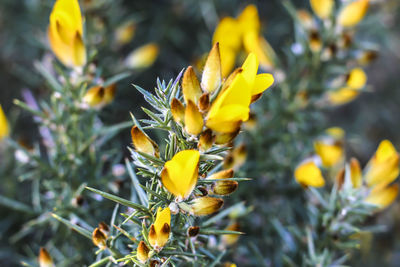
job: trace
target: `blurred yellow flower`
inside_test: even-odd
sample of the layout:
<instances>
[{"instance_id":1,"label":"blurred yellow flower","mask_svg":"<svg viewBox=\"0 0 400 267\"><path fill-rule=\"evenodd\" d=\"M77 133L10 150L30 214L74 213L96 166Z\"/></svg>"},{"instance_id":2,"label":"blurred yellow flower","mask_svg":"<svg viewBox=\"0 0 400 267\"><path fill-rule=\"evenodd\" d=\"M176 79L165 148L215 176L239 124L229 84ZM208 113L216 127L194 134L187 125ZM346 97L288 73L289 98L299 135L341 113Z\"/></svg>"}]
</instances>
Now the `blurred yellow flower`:
<instances>
[{"instance_id":1,"label":"blurred yellow flower","mask_svg":"<svg viewBox=\"0 0 400 267\"><path fill-rule=\"evenodd\" d=\"M48 37L51 48L59 60L65 65L69 67L76 67L83 66L86 62L86 51L83 39L82 18L78 0L57 0L50 15L50 24L48 30Z\"/></svg>"},{"instance_id":2,"label":"blurred yellow flower","mask_svg":"<svg viewBox=\"0 0 400 267\"><path fill-rule=\"evenodd\" d=\"M324 186L325 185L325 181L322 175L321 171L315 163L311 161L306 161L308 162L301 163L295 170L295 178L297 182L303 186L320 187Z\"/></svg>"},{"instance_id":3,"label":"blurred yellow flower","mask_svg":"<svg viewBox=\"0 0 400 267\"><path fill-rule=\"evenodd\" d=\"M362 173L359 161L355 158L351 158L350 163L350 167L351 177L352 183L354 188L358 188L362 186Z\"/></svg>"},{"instance_id":4,"label":"blurred yellow flower","mask_svg":"<svg viewBox=\"0 0 400 267\"><path fill-rule=\"evenodd\" d=\"M9 128L9 124L4 112L1 105L0 106L0 141L9 135L10 130Z\"/></svg>"},{"instance_id":5,"label":"blurred yellow flower","mask_svg":"<svg viewBox=\"0 0 400 267\"><path fill-rule=\"evenodd\" d=\"M226 234L228 235L223 235L221 238L221 242L226 246L231 246L237 243L238 239L239 239L240 235L236 234ZM240 229L239 224L235 222L235 223L230 224L225 230L232 231L240 231Z\"/></svg>"},{"instance_id":6,"label":"blurred yellow flower","mask_svg":"<svg viewBox=\"0 0 400 267\"><path fill-rule=\"evenodd\" d=\"M116 91L116 86L117 85L113 84L111 85L106 87L100 86L94 86L89 89L85 94L83 98L83 101L89 105L90 107L97 108L101 108L109 104L114 100Z\"/></svg>"},{"instance_id":7,"label":"blurred yellow flower","mask_svg":"<svg viewBox=\"0 0 400 267\"><path fill-rule=\"evenodd\" d=\"M221 91L216 100L212 104L206 120L206 126L215 131L221 133L231 133L237 131L243 121L248 121L250 109L249 107L253 98L258 96L273 84L274 80L271 74L257 74L258 66L258 61L256 56L251 52L242 66L241 72L237 73L230 85L226 89Z\"/></svg>"},{"instance_id":8,"label":"blurred yellow flower","mask_svg":"<svg viewBox=\"0 0 400 267\"><path fill-rule=\"evenodd\" d=\"M157 59L159 52L159 46L154 43L150 43L137 48L128 55L125 61L125 64L128 68L133 69L142 69L150 67L155 61Z\"/></svg>"},{"instance_id":9,"label":"blurred yellow flower","mask_svg":"<svg viewBox=\"0 0 400 267\"><path fill-rule=\"evenodd\" d=\"M160 206L157 211L156 218L154 224L151 225L148 238L151 245L156 251L160 251L168 241L170 232L171 230L170 226L171 222L171 213L169 207L162 209Z\"/></svg>"},{"instance_id":10,"label":"blurred yellow flower","mask_svg":"<svg viewBox=\"0 0 400 267\"><path fill-rule=\"evenodd\" d=\"M347 103L353 100L360 94L360 90L366 86L367 80L367 76L365 72L360 68L354 68L348 73L345 86L335 91L329 92L328 95L329 102L334 105L339 105Z\"/></svg>"},{"instance_id":11,"label":"blurred yellow flower","mask_svg":"<svg viewBox=\"0 0 400 267\"><path fill-rule=\"evenodd\" d=\"M213 92L220 87L222 81L221 70L221 63L220 54L219 43L215 43L217 44L214 44L208 56L202 73L201 84L201 88L205 91L211 93Z\"/></svg>"},{"instance_id":12,"label":"blurred yellow flower","mask_svg":"<svg viewBox=\"0 0 400 267\"><path fill-rule=\"evenodd\" d=\"M362 20L366 13L368 9L369 5L369 0L356 0L344 6L340 12L338 16L338 21L339 25L346 27L352 27L359 23Z\"/></svg>"},{"instance_id":13,"label":"blurred yellow flower","mask_svg":"<svg viewBox=\"0 0 400 267\"><path fill-rule=\"evenodd\" d=\"M197 150L186 150L179 152L170 160L166 162L162 171L161 175L161 179L164 187L176 197L180 200L186 199L192 192L197 182L198 176L198 166L199 162L200 154Z\"/></svg>"},{"instance_id":14,"label":"blurred yellow flower","mask_svg":"<svg viewBox=\"0 0 400 267\"><path fill-rule=\"evenodd\" d=\"M311 7L316 15L322 19L326 19L331 15L334 5L334 0L310 0L310 3Z\"/></svg>"},{"instance_id":15,"label":"blurred yellow flower","mask_svg":"<svg viewBox=\"0 0 400 267\"><path fill-rule=\"evenodd\" d=\"M322 161L322 165L325 167L333 167L343 159L343 149L341 145L340 144L332 143L325 143L322 141L317 141L314 143L314 147L315 151L321 159Z\"/></svg>"},{"instance_id":16,"label":"blurred yellow flower","mask_svg":"<svg viewBox=\"0 0 400 267\"><path fill-rule=\"evenodd\" d=\"M365 198L365 202L376 205L377 206L381 209L383 209L387 207L394 202L397 197L399 191L399 187L397 183L393 185L389 186L383 186L385 185L378 186L372 189L368 196Z\"/></svg>"},{"instance_id":17,"label":"blurred yellow flower","mask_svg":"<svg viewBox=\"0 0 400 267\"><path fill-rule=\"evenodd\" d=\"M213 36L213 43L220 43L220 49L222 72L222 77L226 77L232 70L235 65L236 57L242 48L242 46L247 53L253 53L258 57L261 67L268 68L273 66L272 58L274 54L273 50L266 40L260 35L260 22L256 5L247 5L237 19L230 17L223 18L218 25Z\"/></svg>"},{"instance_id":18,"label":"blurred yellow flower","mask_svg":"<svg viewBox=\"0 0 400 267\"><path fill-rule=\"evenodd\" d=\"M115 41L116 41L118 45L124 45L128 43L133 39L136 29L136 25L134 21L132 20L129 21L123 24L118 27L117 28L115 32Z\"/></svg>"},{"instance_id":19,"label":"blurred yellow flower","mask_svg":"<svg viewBox=\"0 0 400 267\"><path fill-rule=\"evenodd\" d=\"M365 180L368 186L372 187L379 184L383 184L388 185L398 177L399 173L399 155L392 143L388 140L383 140L380 144L375 154L371 159L367 165L365 172Z\"/></svg>"}]
</instances>

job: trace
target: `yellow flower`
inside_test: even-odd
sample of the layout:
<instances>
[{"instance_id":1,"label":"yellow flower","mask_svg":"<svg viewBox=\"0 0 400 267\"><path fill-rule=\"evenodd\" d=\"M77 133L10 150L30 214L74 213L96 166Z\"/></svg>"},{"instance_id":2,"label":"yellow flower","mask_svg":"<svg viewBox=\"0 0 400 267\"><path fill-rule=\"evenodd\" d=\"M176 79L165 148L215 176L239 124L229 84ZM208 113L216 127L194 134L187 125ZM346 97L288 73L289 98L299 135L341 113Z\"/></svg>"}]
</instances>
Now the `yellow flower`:
<instances>
[{"instance_id":1,"label":"yellow flower","mask_svg":"<svg viewBox=\"0 0 400 267\"><path fill-rule=\"evenodd\" d=\"M159 52L159 47L157 44L153 43L149 43L138 48L131 52L127 57L125 61L125 65L129 68L134 69L142 69L150 67L155 61L157 59Z\"/></svg>"},{"instance_id":2,"label":"yellow flower","mask_svg":"<svg viewBox=\"0 0 400 267\"><path fill-rule=\"evenodd\" d=\"M241 123L248 120L250 109L249 107L252 101L252 98L260 95L265 90L273 84L274 80L271 74L257 74L258 66L258 61L256 56L252 53L248 55L248 56L242 67L242 72L237 73L230 85L226 89L221 91L219 95L212 105L207 116L206 126L215 131L221 133L230 133L234 132L239 128Z\"/></svg>"},{"instance_id":3,"label":"yellow flower","mask_svg":"<svg viewBox=\"0 0 400 267\"><path fill-rule=\"evenodd\" d=\"M159 152L158 145L143 132L136 126L131 127L131 134L132 142L136 150L140 151L140 152L148 154L152 156L159 157Z\"/></svg>"},{"instance_id":4,"label":"yellow flower","mask_svg":"<svg viewBox=\"0 0 400 267\"><path fill-rule=\"evenodd\" d=\"M179 99L173 98L170 104L171 108L171 112L173 117L176 122L182 124L184 121L185 113L185 109L184 105L178 100Z\"/></svg>"},{"instance_id":5,"label":"yellow flower","mask_svg":"<svg viewBox=\"0 0 400 267\"><path fill-rule=\"evenodd\" d=\"M51 48L60 61L65 65L69 67L76 67L83 66L86 62L86 51L83 39L82 18L78 0L57 0L50 15L50 24L48 30L48 37Z\"/></svg>"},{"instance_id":6,"label":"yellow flower","mask_svg":"<svg viewBox=\"0 0 400 267\"><path fill-rule=\"evenodd\" d=\"M237 19L240 25L242 32L245 33L251 31L259 32L261 27L260 26L260 21L257 8L255 5L249 4L251 5L246 6L241 13Z\"/></svg>"},{"instance_id":7,"label":"yellow flower","mask_svg":"<svg viewBox=\"0 0 400 267\"><path fill-rule=\"evenodd\" d=\"M326 19L331 15L333 7L334 7L334 0L310 0L310 3L311 7L316 15L322 19Z\"/></svg>"},{"instance_id":8,"label":"yellow flower","mask_svg":"<svg viewBox=\"0 0 400 267\"><path fill-rule=\"evenodd\" d=\"M232 169L236 170L240 168L245 162L247 157L247 149L245 145L243 144L236 147L229 153L224 162L224 168L227 169Z\"/></svg>"},{"instance_id":9,"label":"yellow flower","mask_svg":"<svg viewBox=\"0 0 400 267\"><path fill-rule=\"evenodd\" d=\"M40 248L39 256L38 260L39 262L39 266L42 267L54 267L55 265L52 259L52 258L49 253L44 247Z\"/></svg>"},{"instance_id":10,"label":"yellow flower","mask_svg":"<svg viewBox=\"0 0 400 267\"><path fill-rule=\"evenodd\" d=\"M338 127L331 127L327 129L326 130L325 132L330 136L336 140L341 140L343 139L345 135L345 131L342 128Z\"/></svg>"},{"instance_id":11,"label":"yellow flower","mask_svg":"<svg viewBox=\"0 0 400 267\"><path fill-rule=\"evenodd\" d=\"M321 141L317 141L314 143L314 147L315 151L321 159L324 167L333 167L343 159L343 149L341 145L333 143L334 144L326 143L325 143Z\"/></svg>"},{"instance_id":12,"label":"yellow flower","mask_svg":"<svg viewBox=\"0 0 400 267\"><path fill-rule=\"evenodd\" d=\"M365 175L365 180L368 186L371 187L384 184L387 185L389 184L397 178L399 174L399 155L392 143L388 140L383 140L380 144L375 154L371 159L368 164L366 168Z\"/></svg>"},{"instance_id":13,"label":"yellow flower","mask_svg":"<svg viewBox=\"0 0 400 267\"><path fill-rule=\"evenodd\" d=\"M237 181L227 180L221 180L223 181L218 181L213 184L211 193L217 195L228 195L234 192L238 187L238 183ZM206 179L210 179L214 180L215 179L221 179L232 178L234 173L233 169L230 169L226 170L220 171L206 178Z\"/></svg>"},{"instance_id":14,"label":"yellow flower","mask_svg":"<svg viewBox=\"0 0 400 267\"><path fill-rule=\"evenodd\" d=\"M160 206L157 211L156 218L154 224L151 225L149 232L149 242L154 249L158 251L160 251L168 241L170 232L171 217L171 213L169 207L162 209Z\"/></svg>"},{"instance_id":15,"label":"yellow flower","mask_svg":"<svg viewBox=\"0 0 400 267\"><path fill-rule=\"evenodd\" d=\"M9 135L10 130L9 128L9 124L4 112L1 105L0 106L0 141Z\"/></svg>"},{"instance_id":16,"label":"yellow flower","mask_svg":"<svg viewBox=\"0 0 400 267\"><path fill-rule=\"evenodd\" d=\"M301 164L296 168L295 173L295 178L298 183L304 186L319 187L321 187L325 185L325 181L322 175L321 171L314 162L310 161Z\"/></svg>"},{"instance_id":17,"label":"yellow flower","mask_svg":"<svg viewBox=\"0 0 400 267\"><path fill-rule=\"evenodd\" d=\"M198 166L199 162L200 154L197 150L186 150L179 152L170 160L166 162L162 171L161 176L162 182L165 188L174 195L180 200L186 199L192 192L197 182L198 176Z\"/></svg>"},{"instance_id":18,"label":"yellow flower","mask_svg":"<svg viewBox=\"0 0 400 267\"><path fill-rule=\"evenodd\" d=\"M258 32L251 31L244 34L243 41L244 47L247 53L253 53L256 55L259 60L260 65L262 68L267 69L273 67L273 63L272 59L274 56L274 52L272 48L266 39L261 36Z\"/></svg>"},{"instance_id":19,"label":"yellow flower","mask_svg":"<svg viewBox=\"0 0 400 267\"><path fill-rule=\"evenodd\" d=\"M395 201L397 197L399 190L399 186L396 184L389 186L378 186L372 189L369 195L365 198L365 202L376 205L381 209L385 208Z\"/></svg>"},{"instance_id":20,"label":"yellow flower","mask_svg":"<svg viewBox=\"0 0 400 267\"><path fill-rule=\"evenodd\" d=\"M343 26L346 27L352 27L359 23L362 20L366 13L368 9L369 4L369 0L357 0L350 3L343 7L338 16L338 23Z\"/></svg>"}]
</instances>

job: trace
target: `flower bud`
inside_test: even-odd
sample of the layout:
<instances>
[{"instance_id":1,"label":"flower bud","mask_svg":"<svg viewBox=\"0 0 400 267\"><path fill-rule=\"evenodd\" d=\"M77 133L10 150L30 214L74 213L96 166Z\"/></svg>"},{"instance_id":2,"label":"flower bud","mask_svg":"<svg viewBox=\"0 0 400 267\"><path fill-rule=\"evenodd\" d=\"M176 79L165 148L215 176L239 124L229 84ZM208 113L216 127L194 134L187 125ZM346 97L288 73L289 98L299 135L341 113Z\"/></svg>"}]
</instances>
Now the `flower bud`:
<instances>
[{"instance_id":1,"label":"flower bud","mask_svg":"<svg viewBox=\"0 0 400 267\"><path fill-rule=\"evenodd\" d=\"M116 84L114 84L107 86L104 90L104 94L103 101L105 105L109 104L114 100L116 92Z\"/></svg>"},{"instance_id":2,"label":"flower bud","mask_svg":"<svg viewBox=\"0 0 400 267\"><path fill-rule=\"evenodd\" d=\"M311 51L315 52L319 52L320 51L322 47L322 42L319 33L317 31L313 30L314 31L311 31L309 38L309 43Z\"/></svg>"},{"instance_id":3,"label":"flower bud","mask_svg":"<svg viewBox=\"0 0 400 267\"><path fill-rule=\"evenodd\" d=\"M169 207L162 209L160 206L157 211L156 218L155 222L151 226L149 231L148 238L150 244L156 251L160 251L164 246L167 242L169 238L170 230L171 213Z\"/></svg>"},{"instance_id":4,"label":"flower bud","mask_svg":"<svg viewBox=\"0 0 400 267\"><path fill-rule=\"evenodd\" d=\"M98 227L102 233L103 233L106 238L108 237L109 233L109 228L107 224L103 222L100 222L98 225Z\"/></svg>"},{"instance_id":5,"label":"flower bud","mask_svg":"<svg viewBox=\"0 0 400 267\"><path fill-rule=\"evenodd\" d=\"M92 239L93 243L101 249L105 249L107 247L106 242L107 238L102 231L98 228L97 228L93 231L92 235Z\"/></svg>"},{"instance_id":6,"label":"flower bud","mask_svg":"<svg viewBox=\"0 0 400 267\"><path fill-rule=\"evenodd\" d=\"M182 81L182 91L184 98L186 105L190 99L193 103L197 104L202 94L202 91L199 82L192 66L189 66L186 70L183 76Z\"/></svg>"},{"instance_id":7,"label":"flower bud","mask_svg":"<svg viewBox=\"0 0 400 267\"><path fill-rule=\"evenodd\" d=\"M222 243L226 246L231 246L235 244L238 240L240 235L236 234L226 234L228 235L223 235L221 238ZM230 225L224 230L234 231L238 231L240 230L239 225L238 223L234 223Z\"/></svg>"},{"instance_id":8,"label":"flower bud","mask_svg":"<svg viewBox=\"0 0 400 267\"><path fill-rule=\"evenodd\" d=\"M208 129L201 133L201 134L199 138L198 148L202 151L206 151L211 148L213 143L215 139L215 138L213 135L211 130L209 129Z\"/></svg>"},{"instance_id":9,"label":"flower bud","mask_svg":"<svg viewBox=\"0 0 400 267\"><path fill-rule=\"evenodd\" d=\"M345 181L345 169L343 168L337 173L336 178L336 182L338 190L340 190L342 187Z\"/></svg>"},{"instance_id":10,"label":"flower bud","mask_svg":"<svg viewBox=\"0 0 400 267\"><path fill-rule=\"evenodd\" d=\"M120 26L118 26L115 32L115 41L116 41L118 45L124 45L130 42L132 39L135 33L136 27L135 22L132 20L125 23Z\"/></svg>"},{"instance_id":11,"label":"flower bud","mask_svg":"<svg viewBox=\"0 0 400 267\"><path fill-rule=\"evenodd\" d=\"M190 100L189 100L186 107L185 112L185 128L186 132L192 135L197 135L201 133L203 128L204 123L202 115L197 106Z\"/></svg>"},{"instance_id":12,"label":"flower bud","mask_svg":"<svg viewBox=\"0 0 400 267\"><path fill-rule=\"evenodd\" d=\"M181 102L178 99L174 98L171 102L170 107L171 105L171 112L174 119L177 123L183 124L185 115L185 108Z\"/></svg>"},{"instance_id":13,"label":"flower bud","mask_svg":"<svg viewBox=\"0 0 400 267\"><path fill-rule=\"evenodd\" d=\"M236 170L242 166L245 162L247 157L247 150L245 145L243 144L233 149L231 152L226 158L224 162L224 167L225 169L232 168L235 170Z\"/></svg>"},{"instance_id":14,"label":"flower bud","mask_svg":"<svg viewBox=\"0 0 400 267\"><path fill-rule=\"evenodd\" d=\"M138 48L129 54L125 61L125 65L129 68L134 69L141 69L150 67L155 61L156 60L159 53L159 47L157 44L153 43L149 43Z\"/></svg>"},{"instance_id":15,"label":"flower bud","mask_svg":"<svg viewBox=\"0 0 400 267\"><path fill-rule=\"evenodd\" d=\"M220 195L228 195L234 192L238 187L238 182L236 181L226 180L228 181L221 181L215 182L212 188L212 190L213 194Z\"/></svg>"},{"instance_id":16,"label":"flower bud","mask_svg":"<svg viewBox=\"0 0 400 267\"><path fill-rule=\"evenodd\" d=\"M138 260L142 263L145 263L149 258L150 249L147 246L144 241L140 241L140 242L137 248L137 256Z\"/></svg>"},{"instance_id":17,"label":"flower bud","mask_svg":"<svg viewBox=\"0 0 400 267\"><path fill-rule=\"evenodd\" d=\"M218 211L222 206L224 202L221 198L216 198L205 196L207 197L201 197L193 200L191 207L193 215L198 216L204 216L209 215Z\"/></svg>"},{"instance_id":18,"label":"flower bud","mask_svg":"<svg viewBox=\"0 0 400 267\"><path fill-rule=\"evenodd\" d=\"M207 177L207 179L217 179L232 178L234 174L234 173L233 169L226 169L228 170L223 170L215 173L210 176Z\"/></svg>"},{"instance_id":19,"label":"flower bud","mask_svg":"<svg viewBox=\"0 0 400 267\"><path fill-rule=\"evenodd\" d=\"M158 145L136 126L133 126L131 130L131 136L133 145L136 150L156 157L159 157L159 152Z\"/></svg>"},{"instance_id":20,"label":"flower bud","mask_svg":"<svg viewBox=\"0 0 400 267\"><path fill-rule=\"evenodd\" d=\"M39 262L39 266L42 267L54 267L55 265L50 255L46 249L42 247L43 248L40 248L39 256L38 260Z\"/></svg>"},{"instance_id":21,"label":"flower bud","mask_svg":"<svg viewBox=\"0 0 400 267\"><path fill-rule=\"evenodd\" d=\"M190 237L195 237L199 234L200 228L199 226L192 226L190 227L189 227L187 231L187 235Z\"/></svg>"},{"instance_id":22,"label":"flower bud","mask_svg":"<svg viewBox=\"0 0 400 267\"><path fill-rule=\"evenodd\" d=\"M229 143L239 134L240 130L241 122L237 122L236 125L238 126L234 127L237 129L235 131L227 133L217 133L215 139L215 143L221 145Z\"/></svg>"},{"instance_id":23,"label":"flower bud","mask_svg":"<svg viewBox=\"0 0 400 267\"><path fill-rule=\"evenodd\" d=\"M151 260L149 265L151 266L149 267L155 267L160 266L160 262L157 260Z\"/></svg>"},{"instance_id":24,"label":"flower bud","mask_svg":"<svg viewBox=\"0 0 400 267\"><path fill-rule=\"evenodd\" d=\"M222 76L221 69L221 63L220 56L219 43L217 42L213 47L210 52L204 67L201 82L201 86L204 91L211 93L218 89L221 84L221 79L222 81L221 74Z\"/></svg>"},{"instance_id":25,"label":"flower bud","mask_svg":"<svg viewBox=\"0 0 400 267\"><path fill-rule=\"evenodd\" d=\"M351 158L350 160L350 164L351 180L354 188L357 188L361 187L362 183L362 174L360 165L359 161L355 158Z\"/></svg>"}]
</instances>

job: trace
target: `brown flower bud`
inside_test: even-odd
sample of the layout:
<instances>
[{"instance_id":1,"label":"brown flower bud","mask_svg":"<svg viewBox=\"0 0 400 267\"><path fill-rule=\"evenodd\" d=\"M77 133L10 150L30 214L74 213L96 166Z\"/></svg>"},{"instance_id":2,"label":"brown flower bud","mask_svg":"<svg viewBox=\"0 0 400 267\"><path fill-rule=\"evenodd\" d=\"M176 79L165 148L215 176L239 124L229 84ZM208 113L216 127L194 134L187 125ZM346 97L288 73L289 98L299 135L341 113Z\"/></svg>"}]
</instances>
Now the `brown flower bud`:
<instances>
[{"instance_id":1,"label":"brown flower bud","mask_svg":"<svg viewBox=\"0 0 400 267\"><path fill-rule=\"evenodd\" d=\"M145 263L149 258L150 249L147 246L144 241L140 241L140 242L137 248L137 256L138 260L142 263Z\"/></svg>"},{"instance_id":2,"label":"brown flower bud","mask_svg":"<svg viewBox=\"0 0 400 267\"><path fill-rule=\"evenodd\" d=\"M158 145L143 132L136 126L132 126L131 132L132 142L136 150L156 157L159 157L159 152Z\"/></svg>"},{"instance_id":3,"label":"brown flower bud","mask_svg":"<svg viewBox=\"0 0 400 267\"><path fill-rule=\"evenodd\" d=\"M50 255L46 249L42 247L41 249L40 247L39 258L38 256L39 266L42 267L54 267L55 265Z\"/></svg>"},{"instance_id":4,"label":"brown flower bud","mask_svg":"<svg viewBox=\"0 0 400 267\"><path fill-rule=\"evenodd\" d=\"M190 227L189 227L187 231L187 235L190 237L195 237L199 234L200 228L199 226L192 226Z\"/></svg>"},{"instance_id":5,"label":"brown flower bud","mask_svg":"<svg viewBox=\"0 0 400 267\"><path fill-rule=\"evenodd\" d=\"M221 198L216 198L205 196L206 197L201 197L193 200L193 201L191 205L192 213L196 216L204 216L209 215L219 210L222 206L224 202Z\"/></svg>"},{"instance_id":6,"label":"brown flower bud","mask_svg":"<svg viewBox=\"0 0 400 267\"><path fill-rule=\"evenodd\" d=\"M107 247L106 242L107 238L102 231L98 228L97 228L93 231L92 235L92 239L93 243L101 249L103 249Z\"/></svg>"},{"instance_id":7,"label":"brown flower bud","mask_svg":"<svg viewBox=\"0 0 400 267\"><path fill-rule=\"evenodd\" d=\"M181 102L177 99L176 98L172 99L170 106L171 106L171 112L173 117L176 123L183 124L185 115L185 108Z\"/></svg>"}]
</instances>

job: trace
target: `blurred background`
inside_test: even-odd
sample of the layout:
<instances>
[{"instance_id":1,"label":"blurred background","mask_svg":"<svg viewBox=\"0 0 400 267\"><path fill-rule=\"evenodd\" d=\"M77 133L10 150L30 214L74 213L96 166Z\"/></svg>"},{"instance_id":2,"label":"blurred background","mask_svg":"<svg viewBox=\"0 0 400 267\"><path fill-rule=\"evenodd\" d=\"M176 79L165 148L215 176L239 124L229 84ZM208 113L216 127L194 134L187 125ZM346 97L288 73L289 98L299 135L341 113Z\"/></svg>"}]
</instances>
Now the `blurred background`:
<instances>
[{"instance_id":1,"label":"blurred background","mask_svg":"<svg viewBox=\"0 0 400 267\"><path fill-rule=\"evenodd\" d=\"M110 77L132 50L148 42L156 42L160 48L159 56L151 67L134 73L117 84L117 95L115 101L101 112L106 124L129 120L129 111L134 112L140 118L144 117L139 107L145 105L142 97L131 84L136 84L149 90L154 87L157 76L166 80L173 79L186 66L198 62L204 53L210 49L212 35L219 18L227 15L234 16L248 4L253 3L257 5L262 22L264 35L279 56L284 54L284 48L292 43L292 21L279 0L266 1L212 0L157 0L153 1L139 0L132 1L128 0L82 0L81 6L86 17L86 27L99 33L95 40L98 51L101 56L102 76ZM400 126L398 118L400 111L400 3L396 0L383 1L381 9L368 24L364 25L361 32L365 38L375 38L370 42L378 43L380 47L378 59L367 68L369 92L363 94L355 101L343 106L329 110L326 114L327 125L344 127L349 137L347 146L350 155L354 155L365 164L381 139L390 139L396 147L400 149ZM0 101L13 126L12 134L14 138L34 139L36 134L32 118L13 105L13 98L21 99L22 90L27 89L31 90L36 98L48 98L48 92L43 80L34 68L34 62L51 56L46 37L49 15L54 2L49 0L1 0L0 5ZM374 266L379 263L385 266L397 266L400 261L400 232L396 231L400 225L400 204L398 201L380 215L378 221L385 226L387 230L368 239L354 258L354 266ZM12 217L19 216L0 206L0 262L9 255L12 246L23 251L24 244L18 240L14 244L10 238L19 229L11 224ZM12 163L5 177L1 177L0 194L10 195L23 189L17 186L12 174ZM134 25L133 39L124 44L116 44L116 28L132 20ZM121 150L128 154L126 146L129 142L129 130L119 135ZM307 0L295 0L296 7L310 8ZM6 159L0 158L0 165Z\"/></svg>"}]
</instances>

